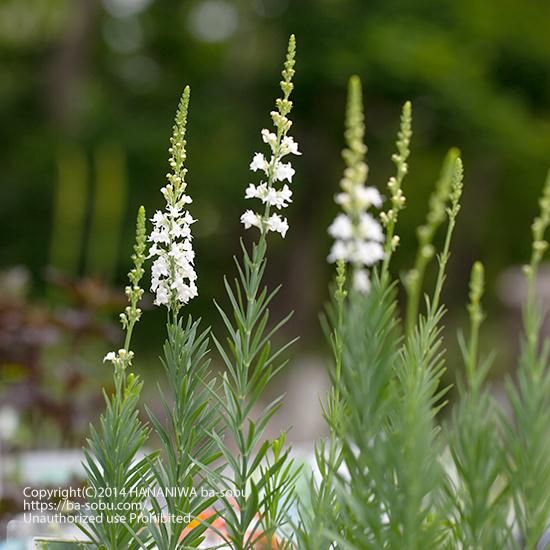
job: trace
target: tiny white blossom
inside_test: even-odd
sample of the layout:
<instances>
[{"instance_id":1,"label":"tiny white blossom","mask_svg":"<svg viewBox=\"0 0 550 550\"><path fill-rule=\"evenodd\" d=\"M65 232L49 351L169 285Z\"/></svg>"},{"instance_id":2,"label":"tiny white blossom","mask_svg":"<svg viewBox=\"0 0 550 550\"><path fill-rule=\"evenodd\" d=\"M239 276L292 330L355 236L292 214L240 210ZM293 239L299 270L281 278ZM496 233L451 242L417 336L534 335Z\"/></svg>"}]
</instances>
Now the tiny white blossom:
<instances>
[{"instance_id":1,"label":"tiny white blossom","mask_svg":"<svg viewBox=\"0 0 550 550\"><path fill-rule=\"evenodd\" d=\"M364 293L369 293L371 285L369 275L367 270L363 269L356 269L353 274L353 288L358 291Z\"/></svg>"},{"instance_id":2,"label":"tiny white blossom","mask_svg":"<svg viewBox=\"0 0 550 550\"><path fill-rule=\"evenodd\" d=\"M378 190L373 187L367 187L360 185L354 188L354 197L362 208L369 208L371 205L377 208L381 207L383 202L382 197Z\"/></svg>"},{"instance_id":3,"label":"tiny white blossom","mask_svg":"<svg viewBox=\"0 0 550 550\"><path fill-rule=\"evenodd\" d=\"M172 288L176 290L178 299L183 303L188 303L190 299L195 298L198 294L197 288L194 282L184 283L182 278L179 278L173 283Z\"/></svg>"},{"instance_id":4,"label":"tiny white blossom","mask_svg":"<svg viewBox=\"0 0 550 550\"><path fill-rule=\"evenodd\" d=\"M269 164L262 153L255 153L252 161L250 164L250 169L255 172L261 170L267 173Z\"/></svg>"},{"instance_id":5,"label":"tiny white blossom","mask_svg":"<svg viewBox=\"0 0 550 550\"><path fill-rule=\"evenodd\" d=\"M289 227L286 218L282 218L277 214L272 214L268 219L266 223L267 227L269 231L279 232L282 236L284 238Z\"/></svg>"},{"instance_id":6,"label":"tiny white blossom","mask_svg":"<svg viewBox=\"0 0 550 550\"><path fill-rule=\"evenodd\" d=\"M274 175L274 181L284 181L285 179L292 183L292 177L294 176L295 172L290 163L277 162L275 166Z\"/></svg>"},{"instance_id":7,"label":"tiny white blossom","mask_svg":"<svg viewBox=\"0 0 550 550\"><path fill-rule=\"evenodd\" d=\"M283 188L277 191L274 203L273 203L278 209L285 208L292 202L292 192L286 183Z\"/></svg>"},{"instance_id":8,"label":"tiny white blossom","mask_svg":"<svg viewBox=\"0 0 550 550\"><path fill-rule=\"evenodd\" d=\"M167 185L161 188L161 192L166 200L168 200L169 195L173 192L173 187L171 184L167 184Z\"/></svg>"},{"instance_id":9,"label":"tiny white blossom","mask_svg":"<svg viewBox=\"0 0 550 550\"><path fill-rule=\"evenodd\" d=\"M336 194L335 198L335 202L340 205L345 206L349 205L351 202L351 198L349 194L344 192Z\"/></svg>"},{"instance_id":10,"label":"tiny white blossom","mask_svg":"<svg viewBox=\"0 0 550 550\"><path fill-rule=\"evenodd\" d=\"M362 213L359 218L358 231L361 237L365 239L370 239L379 242L384 242L384 237L382 227L379 222L374 219L370 214L366 213Z\"/></svg>"},{"instance_id":11,"label":"tiny white blossom","mask_svg":"<svg viewBox=\"0 0 550 550\"><path fill-rule=\"evenodd\" d=\"M298 144L294 140L292 136L285 136L281 143L281 154L283 155L292 154L297 155L301 155L301 153L298 149Z\"/></svg>"},{"instance_id":12,"label":"tiny white blossom","mask_svg":"<svg viewBox=\"0 0 550 550\"><path fill-rule=\"evenodd\" d=\"M165 282L155 281L156 284L152 283L152 290L156 292L156 297L154 301L155 305L168 305L170 300L170 292L168 287Z\"/></svg>"},{"instance_id":13,"label":"tiny white blossom","mask_svg":"<svg viewBox=\"0 0 550 550\"><path fill-rule=\"evenodd\" d=\"M104 364L106 362L113 362L116 358L116 353L113 351L111 351L106 354L103 360Z\"/></svg>"},{"instance_id":14,"label":"tiny white blossom","mask_svg":"<svg viewBox=\"0 0 550 550\"><path fill-rule=\"evenodd\" d=\"M269 144L272 149L274 149L276 145L277 141L277 137L276 134L266 129L262 129L261 133L264 143Z\"/></svg>"},{"instance_id":15,"label":"tiny white blossom","mask_svg":"<svg viewBox=\"0 0 550 550\"><path fill-rule=\"evenodd\" d=\"M152 269L152 279L158 279L163 276L167 276L169 273L169 264L164 256L160 256L153 262Z\"/></svg>"},{"instance_id":16,"label":"tiny white blossom","mask_svg":"<svg viewBox=\"0 0 550 550\"><path fill-rule=\"evenodd\" d=\"M247 229L253 226L261 228L261 217L257 214L251 210L247 210L241 217L241 221L244 225L246 230Z\"/></svg>"},{"instance_id":17,"label":"tiny white blossom","mask_svg":"<svg viewBox=\"0 0 550 550\"><path fill-rule=\"evenodd\" d=\"M250 198L254 198L258 197L258 188L255 184L250 183L246 189L245 194L245 198L249 199Z\"/></svg>"},{"instance_id":18,"label":"tiny white blossom","mask_svg":"<svg viewBox=\"0 0 550 550\"><path fill-rule=\"evenodd\" d=\"M149 240L155 243L162 244L168 244L169 240L169 231L167 225L154 225L154 229L152 231L150 235ZM154 219L153 222L154 224Z\"/></svg>"},{"instance_id":19,"label":"tiny white blossom","mask_svg":"<svg viewBox=\"0 0 550 550\"><path fill-rule=\"evenodd\" d=\"M329 227L328 231L331 236L336 239L348 239L352 238L353 234L353 224L350 218L345 214L339 214L332 223Z\"/></svg>"},{"instance_id":20,"label":"tiny white blossom","mask_svg":"<svg viewBox=\"0 0 550 550\"><path fill-rule=\"evenodd\" d=\"M111 362L115 367L119 367L124 369L131 365L134 354L132 351L128 351L123 348L116 352L112 351L106 354L102 362Z\"/></svg>"},{"instance_id":21,"label":"tiny white blossom","mask_svg":"<svg viewBox=\"0 0 550 550\"><path fill-rule=\"evenodd\" d=\"M330 263L334 263L339 260L350 261L350 248L349 244L341 240L336 240L333 244L329 255L327 259Z\"/></svg>"},{"instance_id":22,"label":"tiny white blossom","mask_svg":"<svg viewBox=\"0 0 550 550\"><path fill-rule=\"evenodd\" d=\"M371 266L378 262L384 258L384 250L380 243L369 241L357 241L354 243L353 258L353 262L367 266Z\"/></svg>"}]
</instances>

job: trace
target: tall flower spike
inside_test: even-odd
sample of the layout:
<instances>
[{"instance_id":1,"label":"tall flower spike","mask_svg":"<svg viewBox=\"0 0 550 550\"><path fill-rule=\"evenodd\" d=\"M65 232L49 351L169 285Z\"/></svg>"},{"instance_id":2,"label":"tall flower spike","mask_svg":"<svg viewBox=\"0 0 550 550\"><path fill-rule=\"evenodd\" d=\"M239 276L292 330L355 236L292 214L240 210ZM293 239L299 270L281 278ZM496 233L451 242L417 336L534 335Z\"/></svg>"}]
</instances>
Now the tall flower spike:
<instances>
[{"instance_id":1,"label":"tall flower spike","mask_svg":"<svg viewBox=\"0 0 550 550\"><path fill-rule=\"evenodd\" d=\"M167 175L168 184L160 190L166 201L166 207L163 212L157 211L152 219L153 227L149 240L152 244L149 250L149 257L155 258L152 266L151 289L156 295L155 305L166 305L175 315L180 307L198 294L196 283L197 278L194 266L194 253L192 245L191 225L195 221L185 207L193 201L185 192L187 185L185 179L187 172L185 165L187 153L185 140L190 91L186 85L178 107L169 150L170 156L169 162L171 170Z\"/></svg>"},{"instance_id":2,"label":"tall flower spike","mask_svg":"<svg viewBox=\"0 0 550 550\"><path fill-rule=\"evenodd\" d=\"M116 371L120 370L123 371L132 364L133 353L129 348L134 327L141 317L141 309L137 306L144 292L140 285L140 281L144 273L143 266L145 259L146 239L145 216L145 210L142 205L138 211L136 226L136 232L134 248L134 253L132 256L133 266L128 275L129 282L130 284L126 286L125 291L129 303L124 312L120 314L120 319L123 329L126 333L124 348L119 349L118 352L110 351L104 358L104 362L111 362L114 366Z\"/></svg>"},{"instance_id":3,"label":"tall flower spike","mask_svg":"<svg viewBox=\"0 0 550 550\"><path fill-rule=\"evenodd\" d=\"M252 210L247 210L241 217L241 221L247 229L253 226L259 228L262 234L272 231L279 232L284 238L288 229L288 220L277 213L271 213L272 208L279 210L287 207L292 201L292 192L287 183L280 186L285 180L291 183L295 172L290 162L283 162L282 159L289 154L300 155L298 145L288 133L292 123L288 117L292 107L292 103L289 99L294 86L292 80L294 75L295 55L295 36L291 35L288 46L288 50L280 84L284 97L276 99L276 110L271 112L275 133L263 128L261 132L263 142L269 146L271 154L268 160L263 153L255 153L249 168L254 172L260 171L263 175L262 179L258 185L250 183L245 192L245 199L260 199L264 205L264 213L258 213Z\"/></svg>"},{"instance_id":4,"label":"tall flower spike","mask_svg":"<svg viewBox=\"0 0 550 550\"><path fill-rule=\"evenodd\" d=\"M352 280L354 289L363 292L369 292L370 282L367 269L382 259L384 255L383 247L384 237L381 225L367 212L372 205L378 208L382 205L382 198L376 188L365 186L368 174L368 167L365 161L367 149L363 139L365 132L361 83L356 75L349 80L345 135L347 147L342 153L346 166L340 185L343 191L335 196L336 203L341 205L343 212L337 216L329 227L328 232L335 240L328 258L329 262L345 261L353 266Z\"/></svg>"}]
</instances>

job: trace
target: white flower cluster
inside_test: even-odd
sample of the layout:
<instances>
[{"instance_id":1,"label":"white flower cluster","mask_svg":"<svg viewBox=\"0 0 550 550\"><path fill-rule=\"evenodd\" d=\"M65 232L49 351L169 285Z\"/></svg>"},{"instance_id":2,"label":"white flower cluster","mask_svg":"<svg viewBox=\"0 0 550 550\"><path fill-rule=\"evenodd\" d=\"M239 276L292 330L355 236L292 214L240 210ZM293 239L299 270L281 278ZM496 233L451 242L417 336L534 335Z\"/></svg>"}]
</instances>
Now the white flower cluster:
<instances>
[{"instance_id":1,"label":"white flower cluster","mask_svg":"<svg viewBox=\"0 0 550 550\"><path fill-rule=\"evenodd\" d=\"M111 351L106 354L102 362L111 362L115 367L119 367L123 369L131 365L134 354L132 351L128 351L125 349L119 349L118 352Z\"/></svg>"},{"instance_id":2,"label":"white flower cluster","mask_svg":"<svg viewBox=\"0 0 550 550\"><path fill-rule=\"evenodd\" d=\"M357 290L363 292L369 292L370 282L366 267L370 267L384 258L384 250L382 244L384 240L384 235L381 225L366 211L372 206L379 208L382 204L382 198L376 188L367 186L361 185L349 186L349 192L342 192L336 196L335 201L342 206L345 212L338 215L329 227L328 232L335 240L328 258L329 263L342 260L354 266L353 277L353 287Z\"/></svg>"},{"instance_id":3,"label":"white flower cluster","mask_svg":"<svg viewBox=\"0 0 550 550\"><path fill-rule=\"evenodd\" d=\"M192 246L191 224L195 221L184 206L192 202L191 198L183 192L181 188L176 189L171 183L161 189L167 203L165 212L157 211L152 219L153 229L148 240L153 243L149 250L149 257L155 257L152 267L151 289L156 295L154 304L171 306L174 302L186 304L198 294L196 283L197 277L194 266L194 252Z\"/></svg>"},{"instance_id":4,"label":"white flower cluster","mask_svg":"<svg viewBox=\"0 0 550 550\"><path fill-rule=\"evenodd\" d=\"M169 150L170 156L169 163L172 171L166 176L169 183L160 190L166 201L166 208L163 212L157 211L152 219L153 229L148 239L152 244L149 250L149 258L154 257L151 275L151 289L155 294L155 305L163 305L177 311L182 304L186 304L198 294L196 283L197 276L194 265L195 256L192 245L191 224L195 221L185 207L193 200L185 194L186 184L185 177L187 173L185 162L187 156L185 139L190 90L186 87L179 104Z\"/></svg>"},{"instance_id":5,"label":"white flower cluster","mask_svg":"<svg viewBox=\"0 0 550 550\"><path fill-rule=\"evenodd\" d=\"M282 158L290 154L299 155L298 145L291 136L284 135L280 140L275 133L263 129L261 133L263 141L270 146L272 155L269 160L261 153L255 153L249 168L254 172L259 171L263 172L266 177L266 181L261 181L260 185L249 184L244 197L250 199L260 199L265 206L265 214L260 214L248 209L241 217L241 221L247 229L253 226L259 228L261 232L275 231L285 237L288 227L287 219L276 213L269 214L269 210L273 207L279 210L288 206L292 201L292 191L286 183L279 189L273 188L273 183L287 181L291 184L295 171L290 162L282 162ZM272 116L281 116L274 112ZM286 119L287 124L291 122Z\"/></svg>"}]
</instances>

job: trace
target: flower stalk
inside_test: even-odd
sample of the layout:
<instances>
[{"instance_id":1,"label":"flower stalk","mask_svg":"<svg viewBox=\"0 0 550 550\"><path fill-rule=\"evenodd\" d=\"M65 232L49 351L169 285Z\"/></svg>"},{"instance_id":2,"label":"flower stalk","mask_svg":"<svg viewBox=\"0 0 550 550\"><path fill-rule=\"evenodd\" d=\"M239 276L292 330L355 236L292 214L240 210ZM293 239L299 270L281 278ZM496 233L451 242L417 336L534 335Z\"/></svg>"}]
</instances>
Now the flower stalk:
<instances>
[{"instance_id":1,"label":"flower stalk","mask_svg":"<svg viewBox=\"0 0 550 550\"><path fill-rule=\"evenodd\" d=\"M211 436L211 431L219 429L219 416L216 408L211 407L210 397L215 391L216 380L211 376L209 354L209 328L201 331L199 322L189 317L185 324L180 317L181 308L198 294L194 264L195 256L192 245L191 225L195 221L185 207L193 201L187 193L186 136L190 89L186 86L178 106L169 150L171 171L167 175L168 183L161 190L166 202L165 211L157 211L153 219L154 228L149 239L152 243L148 254L154 258L151 270L151 290L156 293L155 304L168 308L167 336L164 344L162 361L167 381L167 390L159 388L165 418L159 417L148 409L149 418L161 443L162 455L148 464L155 486L160 490L150 499L152 515L158 520L149 522L147 532L151 543L159 550L174 550L197 547L203 540L207 528L217 515L206 511L217 502L216 496L202 490L207 486L205 467L219 458L215 440ZM174 518L169 522L161 521L163 517ZM187 517L191 518L189 522L182 521ZM172 488L181 488L175 493Z\"/></svg>"},{"instance_id":2,"label":"flower stalk","mask_svg":"<svg viewBox=\"0 0 550 550\"><path fill-rule=\"evenodd\" d=\"M387 277L391 258L399 243L399 238L395 233L395 227L397 223L399 213L405 206L406 200L402 190L402 183L408 171L408 167L407 160L410 154L410 142L412 135L412 107L409 100L402 107L400 128L398 133L397 146L397 153L392 155L392 160L396 167L396 175L390 178L387 185L390 195L391 208L380 215L381 220L386 229L386 238L384 250L384 259L381 270L382 277Z\"/></svg>"},{"instance_id":3,"label":"flower stalk","mask_svg":"<svg viewBox=\"0 0 550 550\"><path fill-rule=\"evenodd\" d=\"M352 265L352 285L354 289L365 293L369 292L370 284L368 269L384 258L384 234L380 225L368 211L371 206L379 208L382 204L382 198L376 187L365 186L368 175L368 166L365 160L367 148L364 142L365 130L361 82L357 76L352 76L348 85L348 93L345 136L347 145L342 154L346 165L343 177L340 182L341 192L336 195L335 200L341 207L344 213L338 214L327 231L335 240L328 257L329 262L343 261Z\"/></svg>"},{"instance_id":4,"label":"flower stalk","mask_svg":"<svg viewBox=\"0 0 550 550\"><path fill-rule=\"evenodd\" d=\"M446 216L446 207L449 197L454 164L459 155L459 151L454 148L448 152L444 161L440 176L436 183L435 188L429 200L429 211L426 218L426 222L417 228L418 247L414 266L405 276L404 283L407 294L406 324L407 334L411 333L417 320L421 293L425 272L429 263L435 255L433 240L438 229L445 220Z\"/></svg>"},{"instance_id":5,"label":"flower stalk","mask_svg":"<svg viewBox=\"0 0 550 550\"><path fill-rule=\"evenodd\" d=\"M130 348L134 328L141 316L141 309L137 306L143 294L140 282L144 272L146 233L144 208L140 207L137 218L134 251L132 256L133 266L128 275L130 284L125 288L129 304L120 316L122 326L126 333L124 347L115 352L111 350L103 360L112 364L115 393L109 396L104 392L106 408L97 427L91 427L87 447L84 451L84 466L87 473L90 490L87 494L90 507L96 511L94 520L78 526L101 550L130 550L140 548L143 542L138 534L144 525L138 514L145 506L145 498L140 490L148 486L151 480L147 463L155 454L139 458L139 454L150 432L138 417L138 405L142 384L138 376L126 372L132 365L134 355Z\"/></svg>"},{"instance_id":6,"label":"flower stalk","mask_svg":"<svg viewBox=\"0 0 550 550\"><path fill-rule=\"evenodd\" d=\"M227 330L226 346L214 338L218 350L226 366L222 379L223 392L219 402L224 412L226 434L232 438L237 449L236 453L218 435L214 434L228 469L228 473L214 477L229 494L234 494L236 498L222 497L227 534L222 537L229 548L236 550L252 550L263 544L289 544L284 541L289 511L294 501L294 487L297 471L290 456L284 433L271 442L263 437L267 424L280 407L283 397L279 396L257 413L252 415L268 384L287 363L281 357L293 341L277 349L272 349L271 339L290 317L286 317L268 329L270 303L280 289L269 292L263 285L262 280L266 269L267 235L270 231L277 231L284 237L288 228L288 221L271 212L272 207L280 209L286 207L290 201L290 191L285 184L282 189L275 189L275 183L286 179L290 182L295 172L289 163L280 161L288 153L299 154L296 143L288 134L292 123L288 117L292 107L290 96L292 91L295 60L295 38L291 35L280 85L284 96L276 101L277 110L270 113L277 133L262 130L262 139L271 148L271 157L269 161L260 153L256 153L250 167L254 171L260 170L267 177L259 186L249 185L245 198L260 198L264 204L263 215L249 210L240 218L245 228L256 227L260 230L259 240L252 245L252 255L242 243L243 259L242 264L236 261L238 276L232 287L226 279L225 286L231 307L229 314L216 304Z\"/></svg>"}]
</instances>

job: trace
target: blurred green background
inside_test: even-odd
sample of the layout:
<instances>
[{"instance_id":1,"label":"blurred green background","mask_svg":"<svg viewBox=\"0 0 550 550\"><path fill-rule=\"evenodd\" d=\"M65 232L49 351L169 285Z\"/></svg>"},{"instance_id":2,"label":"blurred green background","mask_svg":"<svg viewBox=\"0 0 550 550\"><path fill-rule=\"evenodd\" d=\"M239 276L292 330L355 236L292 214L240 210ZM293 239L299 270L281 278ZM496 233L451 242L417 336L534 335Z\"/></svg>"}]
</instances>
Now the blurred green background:
<instances>
[{"instance_id":1,"label":"blurred green background","mask_svg":"<svg viewBox=\"0 0 550 550\"><path fill-rule=\"evenodd\" d=\"M283 313L291 303L296 313L286 331L303 336L297 354L324 354L317 318L332 270L324 262L331 243L325 229L337 211L333 201L342 169L343 119L347 78L357 73L364 83L371 183L383 190L394 169L391 161L402 102L411 99L414 111L414 135L405 192L409 204L398 223L402 242L396 257L396 273L411 267L415 252L415 227L423 221L428 197L448 147L457 146L462 150L466 176L464 200L456 235L445 294L452 331L461 322L467 291L467 275L475 258L485 261L488 278L487 307L493 315L488 340L502 348L511 330L500 321L509 314L496 296L497 278L507 266L525 261L529 254L530 224L550 159L550 3L536 0L182 0L1 0L0 5L0 181L0 268L25 267L4 277L4 311L0 326L3 400L18 379L17 364L28 361L40 374L45 393L59 376L59 357L74 357L61 393L74 390L71 368L84 379L100 354L114 346L118 335L109 324L122 304L118 290L125 282L136 208L144 203L150 215L163 204L160 190L167 170L168 142L178 97L187 83L192 91L188 139L189 192L192 196L200 296L188 309L195 314L214 319L213 297L223 301L222 273L233 273L232 255L238 251L244 188L252 181L248 166L253 153L261 148L260 128L268 127L288 35L295 32L298 44L293 132L304 155L295 160L294 203L288 211L290 230L285 241L274 237L268 277L271 283L284 282L284 289L274 308ZM135 337L138 351L156 356L163 329L163 311L147 314ZM31 334L20 343L13 310ZM42 332L36 337L36 318L40 329L56 338L55 354ZM110 375L102 370L94 386Z\"/></svg>"}]
</instances>

